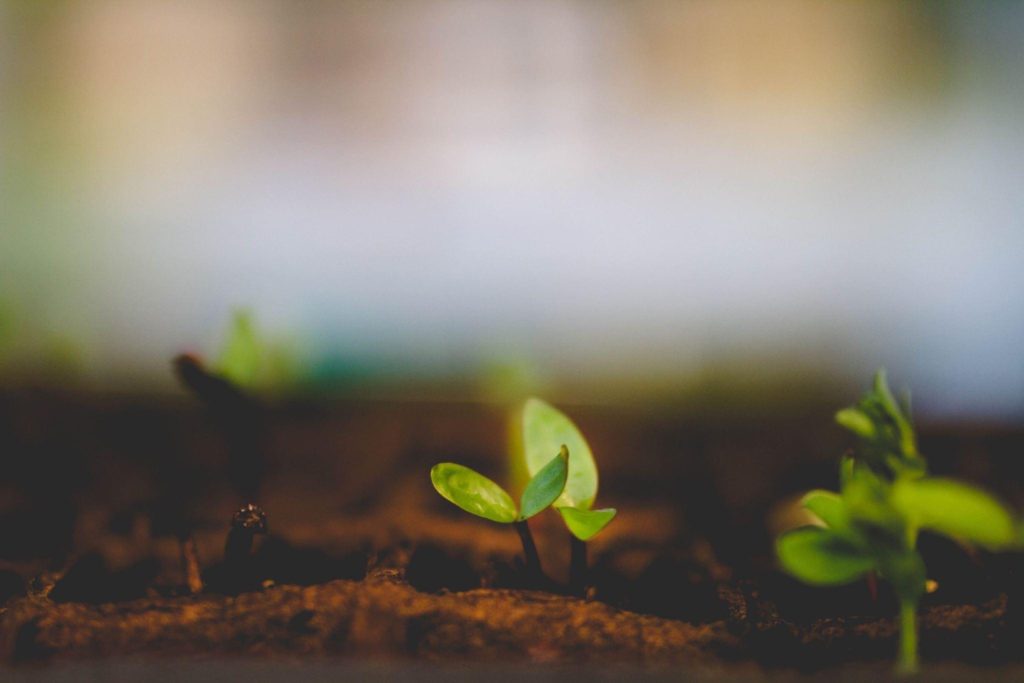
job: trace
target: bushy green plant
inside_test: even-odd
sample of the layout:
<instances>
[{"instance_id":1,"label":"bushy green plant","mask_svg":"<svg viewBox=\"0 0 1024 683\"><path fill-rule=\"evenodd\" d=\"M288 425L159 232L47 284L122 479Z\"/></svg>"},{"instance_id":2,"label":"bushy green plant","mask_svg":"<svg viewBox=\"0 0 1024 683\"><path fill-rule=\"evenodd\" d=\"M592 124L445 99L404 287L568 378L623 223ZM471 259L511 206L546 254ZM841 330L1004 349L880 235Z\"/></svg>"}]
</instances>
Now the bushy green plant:
<instances>
[{"instance_id":1,"label":"bushy green plant","mask_svg":"<svg viewBox=\"0 0 1024 683\"><path fill-rule=\"evenodd\" d=\"M529 398L522 407L522 447L527 471L533 477L544 467L545 455L559 444L566 444L571 455L568 467L568 479L565 489L554 503L571 535L570 585L577 590L582 590L586 572L586 543L608 525L616 515L615 508L593 509L598 489L598 470L589 445L576 425L562 412L538 398Z\"/></svg>"},{"instance_id":2,"label":"bushy green plant","mask_svg":"<svg viewBox=\"0 0 1024 683\"><path fill-rule=\"evenodd\" d=\"M542 577L542 568L527 520L547 508L561 496L566 486L569 469L569 451L565 445L561 445L554 450L558 453L534 474L523 491L518 508L509 494L498 484L476 471L462 465L448 462L435 465L430 473L433 486L442 497L467 512L491 521L514 525L522 542L528 571L536 578Z\"/></svg>"},{"instance_id":3,"label":"bushy green plant","mask_svg":"<svg viewBox=\"0 0 1024 683\"><path fill-rule=\"evenodd\" d=\"M918 669L917 608L926 584L926 567L916 547L919 530L928 530L991 549L1005 549L1018 543L1014 516L997 500L983 490L957 480L929 476L925 459L919 454L909 410L909 401L897 402L888 387L884 370L876 374L873 387L857 405L837 412L836 420L861 438L856 457L844 456L840 465L840 492L814 490L804 496L802 503L822 524L789 531L777 538L776 550L783 569L808 584L825 586L848 584L873 571L890 582L900 602L900 641L898 669L909 673Z\"/></svg>"}]
</instances>

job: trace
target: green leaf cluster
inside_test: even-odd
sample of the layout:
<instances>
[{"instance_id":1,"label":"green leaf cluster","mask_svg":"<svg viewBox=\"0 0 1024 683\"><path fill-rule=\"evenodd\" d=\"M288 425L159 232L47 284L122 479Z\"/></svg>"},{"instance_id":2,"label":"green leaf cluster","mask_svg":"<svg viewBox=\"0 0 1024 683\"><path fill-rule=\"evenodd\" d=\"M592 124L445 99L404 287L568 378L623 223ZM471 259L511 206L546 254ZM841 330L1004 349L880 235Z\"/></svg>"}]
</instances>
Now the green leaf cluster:
<instances>
[{"instance_id":1,"label":"green leaf cluster","mask_svg":"<svg viewBox=\"0 0 1024 683\"><path fill-rule=\"evenodd\" d=\"M926 462L918 453L908 405L898 405L888 388L884 372L878 371L872 390L854 407L840 411L835 419L860 437L861 445L857 458L846 456L840 462L840 492L814 490L805 495L801 503L820 523L786 532L776 540L776 552L783 568L797 578L811 585L839 585L853 582L872 570L891 582L903 605L904 620L912 613L925 589L926 569L916 546L918 532L923 529L997 551L1019 544L1019 533L1013 514L989 493L957 480L927 476ZM913 669L916 664L916 626L903 622L902 668Z\"/></svg>"},{"instance_id":2,"label":"green leaf cluster","mask_svg":"<svg viewBox=\"0 0 1024 683\"><path fill-rule=\"evenodd\" d=\"M522 408L522 445L527 471L532 476L536 476L545 463L545 454L562 445L566 446L571 454L567 483L564 491L554 504L570 532L580 540L587 541L606 527L616 515L615 508L592 509L598 490L598 471L589 445L576 425L562 412L538 398L529 398Z\"/></svg>"},{"instance_id":3,"label":"green leaf cluster","mask_svg":"<svg viewBox=\"0 0 1024 683\"><path fill-rule=\"evenodd\" d=\"M1000 502L979 488L947 478L904 478L892 483L884 480L867 467L854 462L851 473L846 479L839 494L818 489L805 495L801 504L820 521L821 526L804 527L783 534L777 541L778 555L785 569L804 582L819 585L848 584L872 569L904 589L898 591L903 597L916 599L923 590L925 578L920 557L915 548L917 531L925 529L994 550L1010 548L1018 541L1014 517Z\"/></svg>"},{"instance_id":4,"label":"green leaf cluster","mask_svg":"<svg viewBox=\"0 0 1024 683\"><path fill-rule=\"evenodd\" d=\"M465 511L488 520L501 523L511 523L525 521L552 505L563 492L567 481L569 457L568 449L563 444L555 457L548 461L530 480L522 494L518 508L509 494L497 483L472 469L455 463L441 463L434 466L430 474L433 486L441 496Z\"/></svg>"},{"instance_id":5,"label":"green leaf cluster","mask_svg":"<svg viewBox=\"0 0 1024 683\"><path fill-rule=\"evenodd\" d=\"M912 423L909 394L905 394L902 401L897 401L888 386L885 369L880 369L876 373L872 387L856 405L839 410L835 416L838 423L856 434L860 439L859 454L862 460L878 473L891 477L910 475L924 475L927 470L925 461L918 451L916 437Z\"/></svg>"},{"instance_id":6,"label":"green leaf cluster","mask_svg":"<svg viewBox=\"0 0 1024 683\"><path fill-rule=\"evenodd\" d=\"M991 549L1001 549L1016 545L1018 535L1013 515L997 500L979 488L955 480L926 476L926 463L917 451L916 440L907 405L898 405L888 387L884 371L877 372L872 390L855 406L837 412L836 420L859 436L862 444L857 458L843 457L840 467L840 493L815 490L806 495L801 504L821 521L820 527L807 527L789 532L778 538L777 549L782 566L795 576L811 584L839 584L851 582L872 569L906 589L899 593L915 599L923 591L924 575L921 560L915 548L918 530L925 529Z\"/></svg>"}]
</instances>

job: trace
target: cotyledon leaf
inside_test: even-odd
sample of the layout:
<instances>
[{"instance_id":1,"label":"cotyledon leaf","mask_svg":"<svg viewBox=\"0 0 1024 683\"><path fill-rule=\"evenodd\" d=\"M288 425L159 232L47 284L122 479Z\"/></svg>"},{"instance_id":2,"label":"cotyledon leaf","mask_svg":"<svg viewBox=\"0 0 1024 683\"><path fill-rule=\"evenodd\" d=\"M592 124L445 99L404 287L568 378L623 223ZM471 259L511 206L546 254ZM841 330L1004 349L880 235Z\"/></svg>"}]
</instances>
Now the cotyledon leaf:
<instances>
[{"instance_id":1,"label":"cotyledon leaf","mask_svg":"<svg viewBox=\"0 0 1024 683\"><path fill-rule=\"evenodd\" d=\"M521 499L519 519L523 520L528 519L550 506L562 493L566 484L567 478L569 455L567 448L563 445L556 456L530 480L523 493Z\"/></svg>"},{"instance_id":2,"label":"cotyledon leaf","mask_svg":"<svg viewBox=\"0 0 1024 683\"><path fill-rule=\"evenodd\" d=\"M849 513L843 500L839 494L826 490L816 489L805 494L801 502L803 506L820 520L825 526L839 533L846 533L850 528L850 522Z\"/></svg>"},{"instance_id":3,"label":"cotyledon leaf","mask_svg":"<svg viewBox=\"0 0 1024 683\"><path fill-rule=\"evenodd\" d=\"M514 502L504 489L490 479L467 467L453 463L440 463L433 467L430 474L433 485L440 495L465 511L489 520L502 523L511 523L517 520L517 511Z\"/></svg>"},{"instance_id":4,"label":"cotyledon leaf","mask_svg":"<svg viewBox=\"0 0 1024 683\"><path fill-rule=\"evenodd\" d=\"M583 541L587 541L598 533L612 521L616 514L616 509L612 508L589 510L567 507L558 508L567 527L574 536Z\"/></svg>"},{"instance_id":5,"label":"cotyledon leaf","mask_svg":"<svg viewBox=\"0 0 1024 683\"><path fill-rule=\"evenodd\" d=\"M854 546L841 536L829 530L817 527L805 527L782 534L776 541L776 552L782 566L786 571L802 581L814 585L839 585L853 582L875 566L874 560Z\"/></svg>"},{"instance_id":6,"label":"cotyledon leaf","mask_svg":"<svg viewBox=\"0 0 1024 683\"><path fill-rule=\"evenodd\" d=\"M589 445L573 422L563 413L549 404L536 398L526 400L523 410L523 444L526 463L529 474L534 477L564 445L569 451L568 477L564 491L555 503L559 507L572 507L582 509L590 509L596 497L598 488L598 472Z\"/></svg>"}]
</instances>

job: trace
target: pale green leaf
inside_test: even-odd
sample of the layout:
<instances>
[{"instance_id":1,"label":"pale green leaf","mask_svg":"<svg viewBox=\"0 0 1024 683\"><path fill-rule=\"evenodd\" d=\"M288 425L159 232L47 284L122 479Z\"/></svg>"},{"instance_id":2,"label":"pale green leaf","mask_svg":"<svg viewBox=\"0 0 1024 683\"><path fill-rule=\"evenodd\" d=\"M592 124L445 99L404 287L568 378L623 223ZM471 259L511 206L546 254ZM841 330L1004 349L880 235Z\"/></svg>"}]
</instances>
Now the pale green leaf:
<instances>
[{"instance_id":1,"label":"pale green leaf","mask_svg":"<svg viewBox=\"0 0 1024 683\"><path fill-rule=\"evenodd\" d=\"M848 511L840 495L830 491L822 490L813 490L805 494L801 502L804 507L818 518L826 527L839 531L848 529L850 524Z\"/></svg>"},{"instance_id":2,"label":"pale green leaf","mask_svg":"<svg viewBox=\"0 0 1024 683\"><path fill-rule=\"evenodd\" d=\"M615 516L617 511L613 508L609 508L593 510L564 507L560 507L559 510L567 527L574 536L583 541L587 541L593 537L609 524Z\"/></svg>"},{"instance_id":3,"label":"pale green leaf","mask_svg":"<svg viewBox=\"0 0 1024 683\"><path fill-rule=\"evenodd\" d=\"M258 381L263 359L263 353L251 312L243 309L235 311L225 344L217 363L216 369L224 377L239 386L251 388Z\"/></svg>"},{"instance_id":4,"label":"pale green leaf","mask_svg":"<svg viewBox=\"0 0 1024 683\"><path fill-rule=\"evenodd\" d=\"M433 485L440 495L465 511L492 521L503 523L510 523L517 520L517 512L514 502L504 489L490 479L467 467L452 463L441 463L432 467L430 475Z\"/></svg>"},{"instance_id":5,"label":"pale green leaf","mask_svg":"<svg viewBox=\"0 0 1024 683\"><path fill-rule=\"evenodd\" d=\"M874 380L874 392L876 399L897 428L897 436L902 458L906 461L899 463L904 467L909 467L915 470L919 470L923 473L925 468L924 463L917 451L916 438L909 414L905 415L888 386L887 374L884 368L877 371Z\"/></svg>"},{"instance_id":6,"label":"pale green leaf","mask_svg":"<svg viewBox=\"0 0 1024 683\"><path fill-rule=\"evenodd\" d=\"M529 481L521 497L520 514L520 519L528 519L550 506L562 493L566 484L568 471L569 453L566 447L562 446L559 453Z\"/></svg>"},{"instance_id":7,"label":"pale green leaf","mask_svg":"<svg viewBox=\"0 0 1024 683\"><path fill-rule=\"evenodd\" d=\"M871 417L859 409L854 407L850 407L839 410L835 415L835 419L837 423L861 437L865 439L873 439L876 435L876 429Z\"/></svg>"},{"instance_id":8,"label":"pale green leaf","mask_svg":"<svg viewBox=\"0 0 1024 683\"><path fill-rule=\"evenodd\" d=\"M876 372L873 379L873 390L881 402L890 412L894 412L898 410L896 401L888 385L887 372L885 368L879 368Z\"/></svg>"},{"instance_id":9,"label":"pale green leaf","mask_svg":"<svg viewBox=\"0 0 1024 683\"><path fill-rule=\"evenodd\" d=\"M776 541L776 552L783 568L798 579L812 585L839 585L853 582L875 566L873 560L840 535L828 530L816 527L805 527L782 534Z\"/></svg>"},{"instance_id":10,"label":"pale green leaf","mask_svg":"<svg viewBox=\"0 0 1024 683\"><path fill-rule=\"evenodd\" d=\"M1001 548L1015 544L1017 535L1015 521L1009 510L993 497L981 489L950 479L926 478L901 480L894 484L892 495L893 505L898 509L915 525L991 548Z\"/></svg>"},{"instance_id":11,"label":"pale green leaf","mask_svg":"<svg viewBox=\"0 0 1024 683\"><path fill-rule=\"evenodd\" d=\"M589 445L573 422L559 410L536 397L526 401L523 410L523 442L527 469L531 476L536 475L565 444L570 453L567 483L562 494L556 502L556 506L589 509L597 495L598 485L598 472Z\"/></svg>"}]
</instances>

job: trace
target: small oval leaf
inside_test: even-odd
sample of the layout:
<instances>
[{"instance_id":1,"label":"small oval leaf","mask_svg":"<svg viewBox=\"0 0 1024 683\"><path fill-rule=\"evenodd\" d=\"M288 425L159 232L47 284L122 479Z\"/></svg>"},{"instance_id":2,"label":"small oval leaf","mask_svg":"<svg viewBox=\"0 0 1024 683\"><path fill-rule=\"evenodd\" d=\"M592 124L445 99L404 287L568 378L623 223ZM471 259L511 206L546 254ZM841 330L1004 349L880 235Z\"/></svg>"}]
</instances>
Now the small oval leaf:
<instances>
[{"instance_id":1,"label":"small oval leaf","mask_svg":"<svg viewBox=\"0 0 1024 683\"><path fill-rule=\"evenodd\" d=\"M439 463L431 469L431 480L434 487L441 496L467 512L495 522L510 523L516 521L517 513L514 502L504 489L490 479L467 467L453 463Z\"/></svg>"},{"instance_id":2,"label":"small oval leaf","mask_svg":"<svg viewBox=\"0 0 1024 683\"><path fill-rule=\"evenodd\" d=\"M593 537L609 524L615 516L617 511L613 508L590 510L566 507L558 508L567 527L574 536L583 541L587 541Z\"/></svg>"},{"instance_id":3,"label":"small oval leaf","mask_svg":"<svg viewBox=\"0 0 1024 683\"><path fill-rule=\"evenodd\" d=\"M846 530L849 526L849 515L843 500L838 494L824 490L813 490L805 494L801 502L803 506L814 515L828 528L838 531Z\"/></svg>"},{"instance_id":4,"label":"small oval leaf","mask_svg":"<svg viewBox=\"0 0 1024 683\"><path fill-rule=\"evenodd\" d=\"M786 571L798 579L812 585L840 585L853 582L875 566L873 560L840 536L828 530L816 527L805 527L782 534L776 541L776 552L782 566Z\"/></svg>"},{"instance_id":5,"label":"small oval leaf","mask_svg":"<svg viewBox=\"0 0 1024 683\"><path fill-rule=\"evenodd\" d=\"M835 419L838 424L853 432L862 438L870 440L876 437L876 429L874 424L870 417L861 410L854 407L850 407L838 411L835 415Z\"/></svg>"},{"instance_id":6,"label":"small oval leaf","mask_svg":"<svg viewBox=\"0 0 1024 683\"><path fill-rule=\"evenodd\" d=\"M1015 544L1017 539L1016 524L1013 516L1000 502L983 490L951 479L934 478L900 480L894 485L892 495L893 504L916 525L994 549L1007 547Z\"/></svg>"},{"instance_id":7,"label":"small oval leaf","mask_svg":"<svg viewBox=\"0 0 1024 683\"><path fill-rule=\"evenodd\" d=\"M562 445L566 445L571 455L568 467L568 477L564 491L555 503L559 506L589 509L597 495L598 485L598 472L589 445L573 422L564 414L549 404L537 398L526 400L523 410L523 444L527 468L530 475L534 476L550 461L552 453L557 453Z\"/></svg>"},{"instance_id":8,"label":"small oval leaf","mask_svg":"<svg viewBox=\"0 0 1024 683\"><path fill-rule=\"evenodd\" d=\"M521 497L520 514L520 519L525 520L535 515L550 506L562 493L565 487L567 479L569 455L567 448L563 445L557 455L529 481Z\"/></svg>"}]
</instances>

